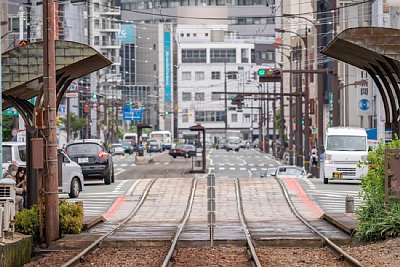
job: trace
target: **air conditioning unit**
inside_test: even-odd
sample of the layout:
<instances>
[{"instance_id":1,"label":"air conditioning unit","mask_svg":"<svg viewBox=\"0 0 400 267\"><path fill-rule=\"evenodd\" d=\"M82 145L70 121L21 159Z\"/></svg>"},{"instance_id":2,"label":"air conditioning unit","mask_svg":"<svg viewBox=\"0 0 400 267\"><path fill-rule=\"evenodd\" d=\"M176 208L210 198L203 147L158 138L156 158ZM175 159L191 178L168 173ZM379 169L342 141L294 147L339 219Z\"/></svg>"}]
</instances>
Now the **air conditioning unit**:
<instances>
[{"instance_id":1,"label":"air conditioning unit","mask_svg":"<svg viewBox=\"0 0 400 267\"><path fill-rule=\"evenodd\" d=\"M15 198L16 194L15 185L15 180L6 178L0 180L0 208L2 213L0 223L1 233L0 235L3 236L3 232L5 237L12 237L14 232L14 222L16 206Z\"/></svg>"}]
</instances>

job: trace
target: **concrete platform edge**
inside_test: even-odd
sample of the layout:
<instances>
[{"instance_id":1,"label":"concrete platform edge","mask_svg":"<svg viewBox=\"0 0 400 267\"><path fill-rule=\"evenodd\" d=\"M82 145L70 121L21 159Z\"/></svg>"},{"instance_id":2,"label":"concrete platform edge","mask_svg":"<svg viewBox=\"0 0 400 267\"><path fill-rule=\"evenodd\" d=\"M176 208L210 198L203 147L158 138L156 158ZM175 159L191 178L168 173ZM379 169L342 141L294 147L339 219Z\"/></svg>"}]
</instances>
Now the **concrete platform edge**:
<instances>
[{"instance_id":1,"label":"concrete platform edge","mask_svg":"<svg viewBox=\"0 0 400 267\"><path fill-rule=\"evenodd\" d=\"M21 266L26 263L30 262L32 253L33 245L33 237L31 236L15 233L13 239L7 239L3 241L5 242L0 242L0 267L4 267Z\"/></svg>"}]
</instances>

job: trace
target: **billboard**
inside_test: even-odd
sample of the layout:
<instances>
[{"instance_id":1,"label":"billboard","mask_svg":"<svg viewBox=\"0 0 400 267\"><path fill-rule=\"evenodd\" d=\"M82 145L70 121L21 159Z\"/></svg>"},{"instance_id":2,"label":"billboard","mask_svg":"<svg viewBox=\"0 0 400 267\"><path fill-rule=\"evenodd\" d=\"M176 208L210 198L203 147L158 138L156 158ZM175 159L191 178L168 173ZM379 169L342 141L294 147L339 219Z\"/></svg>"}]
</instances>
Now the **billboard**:
<instances>
[{"instance_id":1,"label":"billboard","mask_svg":"<svg viewBox=\"0 0 400 267\"><path fill-rule=\"evenodd\" d=\"M133 25L129 24L122 24L120 30L117 35L117 40L118 40L124 43L135 43L136 33L135 28Z\"/></svg>"},{"instance_id":2,"label":"billboard","mask_svg":"<svg viewBox=\"0 0 400 267\"><path fill-rule=\"evenodd\" d=\"M171 33L169 32L164 32L164 79L165 91L165 95L164 99L165 103L171 103L171 56L172 58L171 51Z\"/></svg>"}]
</instances>

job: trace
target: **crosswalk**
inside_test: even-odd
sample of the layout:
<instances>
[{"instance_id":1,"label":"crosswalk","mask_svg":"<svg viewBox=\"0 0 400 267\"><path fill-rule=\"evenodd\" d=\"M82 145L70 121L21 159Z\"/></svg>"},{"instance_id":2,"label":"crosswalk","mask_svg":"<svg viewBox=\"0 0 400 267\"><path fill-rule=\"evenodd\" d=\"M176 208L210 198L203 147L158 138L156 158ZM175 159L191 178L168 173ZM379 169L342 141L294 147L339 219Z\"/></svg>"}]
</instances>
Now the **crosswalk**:
<instances>
[{"instance_id":1,"label":"crosswalk","mask_svg":"<svg viewBox=\"0 0 400 267\"><path fill-rule=\"evenodd\" d=\"M233 170L233 171L237 170L244 171L249 170L254 171L258 170L265 171L269 168L274 167L275 165L271 163L267 164L266 163L252 164L253 163L246 164L242 163L238 164L228 163L210 163L210 165L209 169L214 170Z\"/></svg>"},{"instance_id":2,"label":"crosswalk","mask_svg":"<svg viewBox=\"0 0 400 267\"><path fill-rule=\"evenodd\" d=\"M340 192L332 190L317 190L311 189L306 192L314 197L325 212L345 212L345 202L346 196L354 196L354 204L355 208L362 204L362 199L359 195L359 191L344 191Z\"/></svg>"},{"instance_id":3,"label":"crosswalk","mask_svg":"<svg viewBox=\"0 0 400 267\"><path fill-rule=\"evenodd\" d=\"M115 200L118 197L124 194L126 191L121 188L130 180L117 180L114 185L116 185L114 189L110 192L87 192L91 190L86 190L80 193L78 199L79 200L83 201L84 212L84 216L98 216L102 215L107 212L109 208Z\"/></svg>"}]
</instances>

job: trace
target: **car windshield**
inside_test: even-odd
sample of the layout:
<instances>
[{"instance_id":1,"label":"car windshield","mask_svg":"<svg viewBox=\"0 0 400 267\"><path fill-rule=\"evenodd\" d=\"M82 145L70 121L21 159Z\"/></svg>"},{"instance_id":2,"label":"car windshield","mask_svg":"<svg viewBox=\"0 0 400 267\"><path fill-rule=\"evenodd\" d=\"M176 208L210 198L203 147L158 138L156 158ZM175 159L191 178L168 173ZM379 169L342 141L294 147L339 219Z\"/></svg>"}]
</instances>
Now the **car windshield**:
<instances>
[{"instance_id":1,"label":"car windshield","mask_svg":"<svg viewBox=\"0 0 400 267\"><path fill-rule=\"evenodd\" d=\"M12 162L11 146L3 146L2 149L3 149L2 154L3 154L2 157L3 163L8 162Z\"/></svg>"},{"instance_id":2,"label":"car windshield","mask_svg":"<svg viewBox=\"0 0 400 267\"><path fill-rule=\"evenodd\" d=\"M66 150L67 150L67 154L70 156L80 154L99 154L102 150L100 146L96 144L86 143L82 143L80 144L73 144L68 146Z\"/></svg>"},{"instance_id":3,"label":"car windshield","mask_svg":"<svg viewBox=\"0 0 400 267\"><path fill-rule=\"evenodd\" d=\"M327 141L327 150L334 151L367 151L366 142L366 137L360 136L328 136Z\"/></svg>"},{"instance_id":4,"label":"car windshield","mask_svg":"<svg viewBox=\"0 0 400 267\"><path fill-rule=\"evenodd\" d=\"M176 149L183 149L186 147L183 145L178 145L177 144Z\"/></svg>"},{"instance_id":5,"label":"car windshield","mask_svg":"<svg viewBox=\"0 0 400 267\"><path fill-rule=\"evenodd\" d=\"M278 175L295 175L297 176L302 175L304 174L304 170L302 168L290 167L280 167L278 170Z\"/></svg>"}]
</instances>

